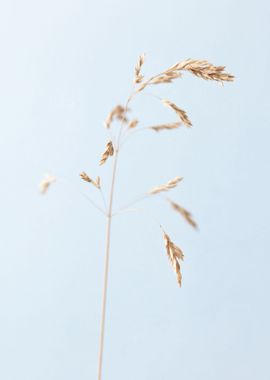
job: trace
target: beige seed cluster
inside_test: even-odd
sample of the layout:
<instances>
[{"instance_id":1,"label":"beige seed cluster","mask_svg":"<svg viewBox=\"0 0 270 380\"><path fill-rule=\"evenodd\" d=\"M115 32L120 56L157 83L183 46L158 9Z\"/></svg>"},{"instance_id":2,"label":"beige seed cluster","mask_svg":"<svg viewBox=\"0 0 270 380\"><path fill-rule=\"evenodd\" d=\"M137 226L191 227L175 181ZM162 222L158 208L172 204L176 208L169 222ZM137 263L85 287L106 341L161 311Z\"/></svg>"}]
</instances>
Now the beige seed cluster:
<instances>
[{"instance_id":1,"label":"beige seed cluster","mask_svg":"<svg viewBox=\"0 0 270 380\"><path fill-rule=\"evenodd\" d=\"M108 115L106 119L104 124L107 129L111 127L112 122L116 119L120 121L125 123L129 121L127 120L126 116L126 112L129 110L127 109L121 105L118 105L113 108L113 109Z\"/></svg>"},{"instance_id":2,"label":"beige seed cluster","mask_svg":"<svg viewBox=\"0 0 270 380\"><path fill-rule=\"evenodd\" d=\"M191 127L192 125L192 124L187 115L185 111L181 109L176 105L172 102L168 100L164 99L163 98L162 102L164 105L176 112L176 113L179 117L183 124L187 127Z\"/></svg>"},{"instance_id":3,"label":"beige seed cluster","mask_svg":"<svg viewBox=\"0 0 270 380\"><path fill-rule=\"evenodd\" d=\"M192 214L187 210L182 207L178 204L168 199L169 202L172 208L183 216L183 217L192 227L196 229L198 227L197 224L192 217Z\"/></svg>"},{"instance_id":4,"label":"beige seed cluster","mask_svg":"<svg viewBox=\"0 0 270 380\"><path fill-rule=\"evenodd\" d=\"M225 66L215 66L207 61L206 60L202 60L186 59L188 60L181 61L170 67L166 70L161 73L156 75L145 81L141 83L141 81L136 83L140 83L140 85L136 91L137 93L145 89L146 86L165 83L171 83L175 79L182 77L182 71L187 71L196 76L201 78L205 80L212 80L220 82L230 82L234 80L234 76L226 72L225 71Z\"/></svg>"},{"instance_id":5,"label":"beige seed cluster","mask_svg":"<svg viewBox=\"0 0 270 380\"><path fill-rule=\"evenodd\" d=\"M81 172L80 175L81 178L85 181L89 183L92 183L96 188L100 189L100 179L99 175L96 179L96 180L91 179L85 172Z\"/></svg>"},{"instance_id":6,"label":"beige seed cluster","mask_svg":"<svg viewBox=\"0 0 270 380\"><path fill-rule=\"evenodd\" d=\"M176 273L178 285L181 287L182 283L182 277L180 265L180 260L184 261L184 255L181 249L171 241L170 237L164 232L164 236L163 234L166 249L167 253L167 255L171 263L175 273Z\"/></svg>"},{"instance_id":7,"label":"beige seed cluster","mask_svg":"<svg viewBox=\"0 0 270 380\"><path fill-rule=\"evenodd\" d=\"M151 84L157 84L172 83L173 80L178 78L182 77L182 74L180 72L174 71L170 71L168 72L153 78L150 83Z\"/></svg>"},{"instance_id":8,"label":"beige seed cluster","mask_svg":"<svg viewBox=\"0 0 270 380\"><path fill-rule=\"evenodd\" d=\"M215 66L207 61L205 60L200 60L188 59L177 63L168 69L166 72L170 72L181 71L183 70L188 71L194 75L201 78L205 80L212 80L222 82L226 81L230 82L234 80L234 76L224 71L226 66Z\"/></svg>"},{"instance_id":9,"label":"beige seed cluster","mask_svg":"<svg viewBox=\"0 0 270 380\"><path fill-rule=\"evenodd\" d=\"M131 129L136 127L138 124L138 120L137 119L133 119L133 121L132 119L128 125L128 128L132 128Z\"/></svg>"},{"instance_id":10,"label":"beige seed cluster","mask_svg":"<svg viewBox=\"0 0 270 380\"><path fill-rule=\"evenodd\" d=\"M56 177L51 175L47 175L40 181L39 185L39 189L41 194L46 194L51 184L55 182L56 181Z\"/></svg>"},{"instance_id":11,"label":"beige seed cluster","mask_svg":"<svg viewBox=\"0 0 270 380\"><path fill-rule=\"evenodd\" d=\"M105 151L103 153L99 164L102 165L106 162L109 156L113 156L114 152L114 148L112 142L113 141L109 141L106 145Z\"/></svg>"},{"instance_id":12,"label":"beige seed cluster","mask_svg":"<svg viewBox=\"0 0 270 380\"><path fill-rule=\"evenodd\" d=\"M143 55L140 55L137 63L135 67L135 76L133 81L135 85L136 84L141 83L144 77L143 76L141 73L141 69L145 61L145 54L141 54Z\"/></svg>"},{"instance_id":13,"label":"beige seed cluster","mask_svg":"<svg viewBox=\"0 0 270 380\"><path fill-rule=\"evenodd\" d=\"M181 122L176 122L174 123L170 123L157 125L149 127L151 129L157 132L164 130L170 130L179 128L181 126Z\"/></svg>"},{"instance_id":14,"label":"beige seed cluster","mask_svg":"<svg viewBox=\"0 0 270 380\"><path fill-rule=\"evenodd\" d=\"M183 177L180 177L178 176L173 179L169 181L165 184L162 185L154 188L148 193L151 194L157 194L161 192L169 191L171 189L176 187L179 182L183 180Z\"/></svg>"}]
</instances>

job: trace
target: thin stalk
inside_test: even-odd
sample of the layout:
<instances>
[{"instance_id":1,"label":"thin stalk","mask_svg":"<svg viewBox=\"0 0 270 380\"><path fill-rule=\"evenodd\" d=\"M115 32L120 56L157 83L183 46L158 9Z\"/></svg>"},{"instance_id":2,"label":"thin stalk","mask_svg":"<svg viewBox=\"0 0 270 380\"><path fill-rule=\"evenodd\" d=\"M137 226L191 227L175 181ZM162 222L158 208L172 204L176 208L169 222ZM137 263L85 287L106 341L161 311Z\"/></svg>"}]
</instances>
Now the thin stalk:
<instances>
[{"instance_id":1,"label":"thin stalk","mask_svg":"<svg viewBox=\"0 0 270 380\"><path fill-rule=\"evenodd\" d=\"M104 269L104 273L103 288L102 299L101 322L100 339L99 346L98 369L98 380L102 380L103 357L104 349L104 341L105 329L106 313L107 297L108 279L109 265L110 249L111 233L111 229L113 213L113 201L114 197L115 181L117 169L118 157L121 138L122 135L124 122L122 121L115 148L114 160L113 165L111 186L110 190L108 211L107 215L106 238L105 258ZM128 99L126 103L125 110L125 114L127 113L128 105L131 100L133 95L131 95Z\"/></svg>"},{"instance_id":2,"label":"thin stalk","mask_svg":"<svg viewBox=\"0 0 270 380\"><path fill-rule=\"evenodd\" d=\"M103 362L104 342L106 311L107 298L108 278L109 263L110 251L111 230L112 218L112 214L113 200L115 184L115 180L117 168L118 156L118 147L115 152L113 167L112 179L110 193L109 205L107 217L106 236L105 260L104 269L103 291L102 296L101 326L100 335L99 349L98 368L98 380L102 380L102 366Z\"/></svg>"}]
</instances>

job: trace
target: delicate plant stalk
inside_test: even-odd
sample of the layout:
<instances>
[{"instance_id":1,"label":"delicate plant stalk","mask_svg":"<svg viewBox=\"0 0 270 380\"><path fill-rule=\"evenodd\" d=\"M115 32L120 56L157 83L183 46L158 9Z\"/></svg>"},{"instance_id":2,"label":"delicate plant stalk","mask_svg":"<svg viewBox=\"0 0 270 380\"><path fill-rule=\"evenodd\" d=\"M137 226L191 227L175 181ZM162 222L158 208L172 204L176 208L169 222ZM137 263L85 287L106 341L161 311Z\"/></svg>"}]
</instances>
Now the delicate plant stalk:
<instances>
[{"instance_id":1,"label":"delicate plant stalk","mask_svg":"<svg viewBox=\"0 0 270 380\"><path fill-rule=\"evenodd\" d=\"M113 169L111 185L110 194L109 204L107 217L106 236L105 256L104 273L103 287L102 300L101 323L100 338L99 347L98 370L98 380L102 380L102 370L104 347L105 321L106 319L107 294L108 282L109 260L110 256L111 227L112 223L112 212L115 182L117 168L118 156L118 148L116 148L115 153L113 165Z\"/></svg>"}]
</instances>

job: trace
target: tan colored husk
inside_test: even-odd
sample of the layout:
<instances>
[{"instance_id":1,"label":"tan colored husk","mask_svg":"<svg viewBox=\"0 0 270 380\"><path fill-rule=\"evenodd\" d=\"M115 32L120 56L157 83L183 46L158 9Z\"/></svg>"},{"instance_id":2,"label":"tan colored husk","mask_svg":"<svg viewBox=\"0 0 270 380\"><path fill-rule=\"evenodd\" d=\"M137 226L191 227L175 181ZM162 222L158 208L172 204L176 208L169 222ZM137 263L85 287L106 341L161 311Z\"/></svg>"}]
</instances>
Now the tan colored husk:
<instances>
[{"instance_id":1,"label":"tan colored husk","mask_svg":"<svg viewBox=\"0 0 270 380\"><path fill-rule=\"evenodd\" d=\"M176 122L174 123L162 124L149 127L151 129L157 132L164 130L171 130L176 129L180 127L182 123L180 122Z\"/></svg>"},{"instance_id":2,"label":"tan colored husk","mask_svg":"<svg viewBox=\"0 0 270 380\"><path fill-rule=\"evenodd\" d=\"M156 77L151 80L149 84L157 84L170 83L175 79L182 77L182 74L179 72L175 71L171 71L171 72L166 73Z\"/></svg>"},{"instance_id":3,"label":"tan colored husk","mask_svg":"<svg viewBox=\"0 0 270 380\"><path fill-rule=\"evenodd\" d=\"M180 213L185 220L194 228L197 229L198 227L197 223L196 223L192 217L192 214L187 210L178 204L173 201L169 199L167 199L171 206L176 212Z\"/></svg>"},{"instance_id":4,"label":"tan colored husk","mask_svg":"<svg viewBox=\"0 0 270 380\"><path fill-rule=\"evenodd\" d=\"M106 146L106 148L102 155L101 159L99 164L102 165L106 162L109 156L113 156L114 152L114 148L112 142L113 141L109 141Z\"/></svg>"},{"instance_id":5,"label":"tan colored husk","mask_svg":"<svg viewBox=\"0 0 270 380\"><path fill-rule=\"evenodd\" d=\"M141 73L141 69L145 61L145 54L141 54L143 55L140 55L137 63L135 67L135 76L133 81L135 85L136 84L141 83L144 77Z\"/></svg>"},{"instance_id":6,"label":"tan colored husk","mask_svg":"<svg viewBox=\"0 0 270 380\"><path fill-rule=\"evenodd\" d=\"M128 111L130 111L121 105L118 105L113 108L113 109L108 115L106 119L104 124L107 129L110 128L111 125L115 118L121 121L122 122L127 123L128 121L127 117L126 116L126 112Z\"/></svg>"},{"instance_id":7,"label":"tan colored husk","mask_svg":"<svg viewBox=\"0 0 270 380\"><path fill-rule=\"evenodd\" d=\"M133 129L131 128L135 128L138 124L138 120L136 119L134 119L130 121L128 125L128 128Z\"/></svg>"},{"instance_id":8,"label":"tan colored husk","mask_svg":"<svg viewBox=\"0 0 270 380\"><path fill-rule=\"evenodd\" d=\"M179 62L172 66L164 72L167 73L184 70L188 71L194 75L201 78L205 80L212 80L222 82L226 81L230 82L234 80L234 76L224 71L226 66L215 66L207 61L205 60L200 60L189 59Z\"/></svg>"},{"instance_id":9,"label":"tan colored husk","mask_svg":"<svg viewBox=\"0 0 270 380\"><path fill-rule=\"evenodd\" d=\"M176 275L178 284L181 288L182 282L182 277L180 265L180 260L184 261L184 255L181 249L171 241L170 237L163 231L163 235L166 249L167 255L170 261Z\"/></svg>"},{"instance_id":10,"label":"tan colored husk","mask_svg":"<svg viewBox=\"0 0 270 380\"><path fill-rule=\"evenodd\" d=\"M183 177L178 176L173 179L167 182L167 183L157 187L154 188L148 193L152 195L157 194L161 192L169 191L171 189L176 187L179 182L183 180Z\"/></svg>"},{"instance_id":11,"label":"tan colored husk","mask_svg":"<svg viewBox=\"0 0 270 380\"><path fill-rule=\"evenodd\" d=\"M91 179L85 172L81 172L80 175L81 178L85 181L89 183L92 183L96 188L100 189L100 177L97 177L96 180Z\"/></svg>"},{"instance_id":12,"label":"tan colored husk","mask_svg":"<svg viewBox=\"0 0 270 380\"><path fill-rule=\"evenodd\" d=\"M171 83L175 79L182 77L181 71L187 71L196 76L201 78L205 80L212 80L220 82L232 82L236 78L232 75L224 71L226 66L215 66L207 61L206 60L202 60L186 59L188 60L181 61L177 63L161 73L152 77L141 84L141 85L136 92L142 91L146 86L150 85L166 83Z\"/></svg>"},{"instance_id":13,"label":"tan colored husk","mask_svg":"<svg viewBox=\"0 0 270 380\"><path fill-rule=\"evenodd\" d=\"M46 193L51 185L53 183L58 179L54 176L50 175L47 175L40 181L39 185L39 189L41 194L46 194Z\"/></svg>"},{"instance_id":14,"label":"tan colored husk","mask_svg":"<svg viewBox=\"0 0 270 380\"><path fill-rule=\"evenodd\" d=\"M176 113L179 117L183 124L187 127L191 127L192 125L192 124L187 115L185 111L181 109L176 105L172 102L168 100L164 99L162 99L162 103L169 108L176 112Z\"/></svg>"}]
</instances>

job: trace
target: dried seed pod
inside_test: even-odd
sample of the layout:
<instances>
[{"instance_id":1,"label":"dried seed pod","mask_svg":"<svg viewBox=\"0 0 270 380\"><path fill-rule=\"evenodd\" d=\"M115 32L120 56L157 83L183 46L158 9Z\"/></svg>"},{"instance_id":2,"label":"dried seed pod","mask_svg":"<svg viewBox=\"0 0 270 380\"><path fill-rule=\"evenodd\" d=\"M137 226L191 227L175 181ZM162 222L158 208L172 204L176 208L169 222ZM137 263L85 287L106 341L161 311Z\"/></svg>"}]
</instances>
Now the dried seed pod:
<instances>
[{"instance_id":1,"label":"dried seed pod","mask_svg":"<svg viewBox=\"0 0 270 380\"><path fill-rule=\"evenodd\" d=\"M226 81L230 82L234 80L234 76L224 71L226 66L215 66L207 61L205 60L200 60L188 59L177 63L169 68L166 73L183 70L188 71L194 75L201 78L205 80L212 80L222 82Z\"/></svg>"},{"instance_id":2,"label":"dried seed pod","mask_svg":"<svg viewBox=\"0 0 270 380\"><path fill-rule=\"evenodd\" d=\"M183 177L180 177L178 176L173 179L167 182L167 183L157 187L153 188L149 193L150 194L157 194L161 192L167 191L171 189L176 187L179 182L183 180Z\"/></svg>"},{"instance_id":3,"label":"dried seed pod","mask_svg":"<svg viewBox=\"0 0 270 380\"><path fill-rule=\"evenodd\" d=\"M81 172L83 173L80 173L80 177L85 181L89 183L91 183L96 187L99 189L100 189L100 177L96 177L98 178L95 180L91 179L85 172Z\"/></svg>"},{"instance_id":4,"label":"dried seed pod","mask_svg":"<svg viewBox=\"0 0 270 380\"><path fill-rule=\"evenodd\" d=\"M168 200L168 201L173 209L177 212L181 214L186 221L194 228L196 229L198 228L197 224L192 217L192 214L187 210L182 207L178 204L169 199Z\"/></svg>"},{"instance_id":5,"label":"dried seed pod","mask_svg":"<svg viewBox=\"0 0 270 380\"><path fill-rule=\"evenodd\" d=\"M164 99L163 98L162 102L164 105L175 111L177 115L178 115L180 119L186 127L191 127L192 125L192 124L187 115L185 111L181 109L176 105L172 102L168 100Z\"/></svg>"},{"instance_id":6,"label":"dried seed pod","mask_svg":"<svg viewBox=\"0 0 270 380\"><path fill-rule=\"evenodd\" d=\"M138 120L136 119L132 119L134 120L131 120L128 126L128 128L132 128L131 129L136 127L138 124Z\"/></svg>"},{"instance_id":7,"label":"dried seed pod","mask_svg":"<svg viewBox=\"0 0 270 380\"><path fill-rule=\"evenodd\" d=\"M121 105L118 105L113 108L113 109L108 115L106 119L104 124L107 129L110 128L111 125L115 118L123 122L128 122L128 120L126 117L126 112L130 111Z\"/></svg>"},{"instance_id":8,"label":"dried seed pod","mask_svg":"<svg viewBox=\"0 0 270 380\"><path fill-rule=\"evenodd\" d=\"M157 132L164 130L171 130L179 128L181 126L181 122L178 122L174 123L162 124L149 127L151 129L152 129Z\"/></svg>"},{"instance_id":9,"label":"dried seed pod","mask_svg":"<svg viewBox=\"0 0 270 380\"><path fill-rule=\"evenodd\" d=\"M177 281L180 287L181 287L182 283L182 277L180 265L179 261L182 260L183 262L184 258L184 255L181 249L171 241L170 237L164 232L164 236L163 234L167 254L170 261L175 272L177 277Z\"/></svg>"},{"instance_id":10,"label":"dried seed pod","mask_svg":"<svg viewBox=\"0 0 270 380\"><path fill-rule=\"evenodd\" d=\"M109 156L113 156L114 152L114 150L113 146L112 141L109 141L106 146L106 148L102 155L100 162L100 165L103 165L107 160Z\"/></svg>"},{"instance_id":11,"label":"dried seed pod","mask_svg":"<svg viewBox=\"0 0 270 380\"><path fill-rule=\"evenodd\" d=\"M41 194L45 194L50 186L50 185L56 181L56 177L51 175L47 175L40 181L39 185L39 189Z\"/></svg>"},{"instance_id":12,"label":"dried seed pod","mask_svg":"<svg viewBox=\"0 0 270 380\"><path fill-rule=\"evenodd\" d=\"M92 183L92 179L84 172L82 172L81 171L80 176L83 180L87 182Z\"/></svg>"},{"instance_id":13,"label":"dried seed pod","mask_svg":"<svg viewBox=\"0 0 270 380\"><path fill-rule=\"evenodd\" d=\"M145 54L141 54L143 55L140 55L137 63L135 67L135 76L133 81L135 85L136 84L141 83L144 77L143 76L141 73L141 69L145 61Z\"/></svg>"}]
</instances>

